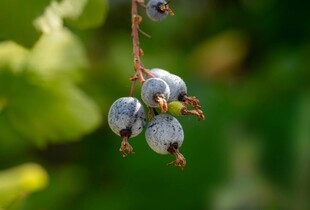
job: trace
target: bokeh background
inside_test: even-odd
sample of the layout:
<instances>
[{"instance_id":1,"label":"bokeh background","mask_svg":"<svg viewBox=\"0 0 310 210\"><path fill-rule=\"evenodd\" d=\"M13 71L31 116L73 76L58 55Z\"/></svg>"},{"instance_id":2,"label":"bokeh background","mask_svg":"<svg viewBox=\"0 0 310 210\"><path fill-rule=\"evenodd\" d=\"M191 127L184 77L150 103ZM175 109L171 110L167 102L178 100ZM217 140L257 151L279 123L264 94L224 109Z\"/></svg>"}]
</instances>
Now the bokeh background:
<instances>
[{"instance_id":1,"label":"bokeh background","mask_svg":"<svg viewBox=\"0 0 310 210\"><path fill-rule=\"evenodd\" d=\"M107 113L111 104L118 98L129 95L131 84L128 78L134 74L131 35L130 0L96 0L66 1L33 0L29 1L14 0L0 3L0 194L0 209L49 210L63 210L67 209L84 210L112 209L116 210L161 209L252 210L310 210L310 24L309 1L269 0L173 0L170 5L176 15L161 22L153 22L147 18L144 10L140 9L143 20L140 29L151 35L151 39L141 35L140 40L144 55L142 60L146 68L160 67L180 76L186 81L189 94L199 98L207 120L198 122L196 118L187 116L179 118L185 133L184 145L180 149L188 161L184 171L172 166L165 166L175 157L156 154L147 145L143 133L130 141L136 154L125 158L119 154L120 138L112 133L107 124ZM135 96L139 98L140 85L136 85Z\"/></svg>"}]
</instances>

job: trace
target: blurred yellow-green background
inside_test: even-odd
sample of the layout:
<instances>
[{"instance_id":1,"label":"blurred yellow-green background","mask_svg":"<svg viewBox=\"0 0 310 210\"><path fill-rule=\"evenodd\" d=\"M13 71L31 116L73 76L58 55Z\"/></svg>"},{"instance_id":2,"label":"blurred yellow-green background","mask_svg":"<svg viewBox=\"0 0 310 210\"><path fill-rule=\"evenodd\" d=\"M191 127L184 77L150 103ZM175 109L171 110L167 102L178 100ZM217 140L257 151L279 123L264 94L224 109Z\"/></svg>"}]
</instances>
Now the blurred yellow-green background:
<instances>
[{"instance_id":1,"label":"blurred yellow-green background","mask_svg":"<svg viewBox=\"0 0 310 210\"><path fill-rule=\"evenodd\" d=\"M119 154L120 139L108 128L107 115L110 106L117 98L129 95L131 84L129 78L134 74L131 33L131 0L64 0L60 1L40 0L12 0L0 2L0 210L63 210L67 209L84 210L110 209L117 210L160 209L255 210L310 210L310 24L309 1L269 0L174 0L169 4L176 15L161 22L154 22L148 19L143 8L138 9L143 19L140 26L143 31L151 35L151 39L140 34L140 43L144 53L142 61L146 68L160 67L178 75L186 81L189 95L196 96L200 101L207 120L198 122L196 118L187 116L178 118L184 128L185 140L180 150L186 158L187 165L184 171L174 166L165 166L175 157L156 154L148 147L143 134L130 140L136 154L124 158ZM140 84L135 88L135 96L140 98Z\"/></svg>"}]
</instances>

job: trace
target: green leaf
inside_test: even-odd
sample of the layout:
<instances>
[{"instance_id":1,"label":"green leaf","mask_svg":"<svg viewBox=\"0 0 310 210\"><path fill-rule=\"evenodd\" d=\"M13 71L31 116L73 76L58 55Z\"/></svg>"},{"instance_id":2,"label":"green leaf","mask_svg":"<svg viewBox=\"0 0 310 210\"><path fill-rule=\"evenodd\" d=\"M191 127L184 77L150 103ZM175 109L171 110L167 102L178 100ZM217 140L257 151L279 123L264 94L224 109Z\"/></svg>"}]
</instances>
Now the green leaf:
<instances>
[{"instance_id":1,"label":"green leaf","mask_svg":"<svg viewBox=\"0 0 310 210\"><path fill-rule=\"evenodd\" d=\"M91 28L99 26L103 21L105 17L107 9L107 5L106 1L98 0L65 0L58 2L52 1L48 7L47 7L42 15L36 19L34 23L37 29L45 33L49 33L61 29L63 26L63 20L67 19L71 25L82 29Z\"/></svg>"},{"instance_id":2,"label":"green leaf","mask_svg":"<svg viewBox=\"0 0 310 210\"><path fill-rule=\"evenodd\" d=\"M29 57L28 69L39 75L43 78L48 80L53 79L68 79L74 81L80 81L83 76L83 70L87 67L88 63L86 59L86 54L84 49L80 42L71 32L66 29L62 29L51 33L42 35L38 42L34 46Z\"/></svg>"},{"instance_id":3,"label":"green leaf","mask_svg":"<svg viewBox=\"0 0 310 210\"><path fill-rule=\"evenodd\" d=\"M29 47L39 38L40 32L36 30L33 24L33 20L43 13L44 9L48 4L51 0L11 0L7 1L3 0L0 3L1 12L0 13L0 39L13 40L18 43L22 44Z\"/></svg>"},{"instance_id":4,"label":"green leaf","mask_svg":"<svg viewBox=\"0 0 310 210\"><path fill-rule=\"evenodd\" d=\"M107 2L104 0L65 0L61 1L47 0L10 0L8 1L0 1L0 6L1 10L0 15L0 39L8 40L12 40L27 47L31 47L37 40L40 36L42 32L47 33L54 32L63 28L65 18L73 26L83 29L96 27L102 24L105 18L107 10Z\"/></svg>"},{"instance_id":5,"label":"green leaf","mask_svg":"<svg viewBox=\"0 0 310 210\"><path fill-rule=\"evenodd\" d=\"M81 29L95 28L101 25L105 19L108 7L107 1L103 0L88 0L85 6L83 11L79 17L72 17L67 19L66 23L71 26Z\"/></svg>"},{"instance_id":6,"label":"green leaf","mask_svg":"<svg viewBox=\"0 0 310 210\"><path fill-rule=\"evenodd\" d=\"M19 72L23 70L26 66L26 63L29 55L29 51L28 50L13 42L9 41L5 42L0 43L0 72L2 68L6 68L10 69L15 72Z\"/></svg>"},{"instance_id":7,"label":"green leaf","mask_svg":"<svg viewBox=\"0 0 310 210\"><path fill-rule=\"evenodd\" d=\"M99 109L96 104L77 87L72 82L72 78L77 78L79 74L78 68L82 69L85 62L85 56L81 47L68 32L60 32L43 36L39 43L33 49L29 51L11 42L7 42L0 44L0 122L8 124L2 128L9 128L1 135L1 140L7 140L20 137L32 140L39 145L44 145L48 142L63 142L72 140L76 140L86 133L90 132L98 126L101 120ZM53 78L47 80L46 77Z\"/></svg>"},{"instance_id":8,"label":"green leaf","mask_svg":"<svg viewBox=\"0 0 310 210\"><path fill-rule=\"evenodd\" d=\"M91 131L99 125L100 121L100 113L96 104L81 91L70 83L53 81L49 83L43 83L33 80L32 77L26 74L17 75L9 75L5 76L0 74L0 88L2 93L8 102L2 113L7 117L9 122L15 129L19 133L23 136L34 141L39 145L43 146L48 142L63 142L72 140L76 140L85 134Z\"/></svg>"},{"instance_id":9,"label":"green leaf","mask_svg":"<svg viewBox=\"0 0 310 210\"><path fill-rule=\"evenodd\" d=\"M33 163L28 163L16 167L0 171L0 209L12 209L18 206L21 201L26 197L26 194L43 189L48 183L48 175L44 168L37 164Z\"/></svg>"}]
</instances>

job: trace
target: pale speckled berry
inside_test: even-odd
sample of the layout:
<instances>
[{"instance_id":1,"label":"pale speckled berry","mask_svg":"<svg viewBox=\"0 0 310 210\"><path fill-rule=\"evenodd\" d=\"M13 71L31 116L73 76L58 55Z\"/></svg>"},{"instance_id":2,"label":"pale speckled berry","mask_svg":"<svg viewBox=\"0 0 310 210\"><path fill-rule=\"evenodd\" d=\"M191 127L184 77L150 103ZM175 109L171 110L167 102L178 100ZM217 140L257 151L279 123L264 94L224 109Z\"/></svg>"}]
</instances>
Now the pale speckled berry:
<instances>
[{"instance_id":1,"label":"pale speckled berry","mask_svg":"<svg viewBox=\"0 0 310 210\"><path fill-rule=\"evenodd\" d=\"M158 68L154 68L150 70L150 73L156 77L156 78L160 78L165 81L168 85L170 89L170 96L168 102L177 101L179 100L181 95L187 94L187 87L183 79L178 76L167 71L163 69Z\"/></svg>"},{"instance_id":2,"label":"pale speckled berry","mask_svg":"<svg viewBox=\"0 0 310 210\"><path fill-rule=\"evenodd\" d=\"M144 108L140 102L136 98L132 97L122 97L115 101L111 106L108 115L108 123L113 132L120 136L121 136L121 131L125 131L123 130L129 131L130 135L129 137L134 137L138 135L142 131L145 126L146 122L146 116Z\"/></svg>"},{"instance_id":3,"label":"pale speckled berry","mask_svg":"<svg viewBox=\"0 0 310 210\"><path fill-rule=\"evenodd\" d=\"M164 6L168 7L167 2L164 0L150 0L147 5L146 7L146 11L147 15L151 20L156 21L160 21L166 18L169 14L169 12L167 11L162 11L160 7L163 5L166 5Z\"/></svg>"},{"instance_id":4,"label":"pale speckled berry","mask_svg":"<svg viewBox=\"0 0 310 210\"><path fill-rule=\"evenodd\" d=\"M169 75L171 73L163 69L159 68L154 68L149 71L152 75L153 75L158 78L162 78Z\"/></svg>"},{"instance_id":5,"label":"pale speckled berry","mask_svg":"<svg viewBox=\"0 0 310 210\"><path fill-rule=\"evenodd\" d=\"M156 116L151 120L147 126L145 134L147 143L151 148L151 149L160 154L167 154L172 153L167 150L170 150L173 146L175 150L176 149L180 148L183 143L184 138L184 134L183 129L181 125L176 118L170 115L166 114L161 114Z\"/></svg>"},{"instance_id":6,"label":"pale speckled berry","mask_svg":"<svg viewBox=\"0 0 310 210\"><path fill-rule=\"evenodd\" d=\"M187 94L187 88L185 82L179 76L172 74L169 75L162 79L165 81L166 81L169 86L170 90L170 97L168 101L169 102L180 100L180 98L183 94Z\"/></svg>"},{"instance_id":7,"label":"pale speckled berry","mask_svg":"<svg viewBox=\"0 0 310 210\"><path fill-rule=\"evenodd\" d=\"M170 93L170 89L167 83L163 80L159 78L149 78L151 79L147 79L144 83L141 90L141 97L145 104L151 107L155 107L153 108L159 107L158 102L155 101L155 98L156 94L163 94L164 98L167 100L169 99Z\"/></svg>"}]
</instances>

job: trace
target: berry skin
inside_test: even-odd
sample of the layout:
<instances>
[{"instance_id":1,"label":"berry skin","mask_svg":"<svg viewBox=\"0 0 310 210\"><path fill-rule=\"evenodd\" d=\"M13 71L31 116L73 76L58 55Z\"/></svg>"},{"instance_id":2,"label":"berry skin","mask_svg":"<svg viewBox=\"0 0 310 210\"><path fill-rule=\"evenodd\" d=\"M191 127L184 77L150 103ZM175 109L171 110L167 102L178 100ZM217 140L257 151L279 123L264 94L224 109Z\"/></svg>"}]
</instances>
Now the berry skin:
<instances>
[{"instance_id":1,"label":"berry skin","mask_svg":"<svg viewBox=\"0 0 310 210\"><path fill-rule=\"evenodd\" d=\"M111 106L108 115L108 123L112 131L118 135L122 137L122 142L121 146L120 151L124 157L128 155L124 152L127 150L129 155L133 153L132 148L128 142L128 138L134 137L141 133L146 123L146 116L144 108L140 102L136 98L132 97L122 97L115 101Z\"/></svg>"},{"instance_id":2,"label":"berry skin","mask_svg":"<svg viewBox=\"0 0 310 210\"><path fill-rule=\"evenodd\" d=\"M151 20L156 21L160 21L166 18L169 14L168 3L164 0L150 0L147 5L146 7L146 11L147 15Z\"/></svg>"},{"instance_id":3,"label":"berry skin","mask_svg":"<svg viewBox=\"0 0 310 210\"><path fill-rule=\"evenodd\" d=\"M172 74L165 70L158 68L154 68L150 70L150 72L151 74L158 78L160 78L165 81L168 85L170 89L170 96L168 102L177 101L178 101L180 96L183 94L187 94L187 88L185 83L179 76Z\"/></svg>"},{"instance_id":4,"label":"berry skin","mask_svg":"<svg viewBox=\"0 0 310 210\"><path fill-rule=\"evenodd\" d=\"M163 79L168 83L168 84L171 90L171 94L169 100L169 102L181 100L179 101L182 101L182 95L186 95L187 93L187 88L185 83L179 76L172 74L171 74L167 77Z\"/></svg>"},{"instance_id":5,"label":"berry skin","mask_svg":"<svg viewBox=\"0 0 310 210\"><path fill-rule=\"evenodd\" d=\"M158 78L162 78L161 79L165 77L170 75L170 72L167 71L163 69L157 68L152 68L149 72L154 76ZM149 78L147 74L146 76L148 78Z\"/></svg>"},{"instance_id":6,"label":"berry skin","mask_svg":"<svg viewBox=\"0 0 310 210\"><path fill-rule=\"evenodd\" d=\"M166 112L168 108L167 101L169 99L170 93L170 89L167 83L163 80L159 78L151 78L146 80L143 84L141 91L141 97L145 104L152 108L160 107L163 112Z\"/></svg>"},{"instance_id":7,"label":"berry skin","mask_svg":"<svg viewBox=\"0 0 310 210\"><path fill-rule=\"evenodd\" d=\"M170 115L166 114L161 114L154 117L149 123L147 127L145 132L146 140L151 149L160 154L173 154L176 156L176 160L168 164L174 164L184 169L185 165L186 165L186 161L183 155L179 152L179 148L182 146L184 139L184 134L183 129L181 125L176 118Z\"/></svg>"},{"instance_id":8,"label":"berry skin","mask_svg":"<svg viewBox=\"0 0 310 210\"><path fill-rule=\"evenodd\" d=\"M177 101L183 102L184 109L183 107L181 110L181 115L193 115L197 116L198 120L203 120L206 118L205 117L202 110L201 111L201 107L199 104L199 100L195 98L197 97L188 96L187 91L187 87L184 81L179 76L172 74L165 70L158 68L154 68L149 71L149 73L150 73L154 76L163 80L167 83L170 89L170 96L168 102L169 103ZM173 104L172 109L171 107L172 112L170 111L174 116L180 116L180 113L176 113L174 109L174 107L175 109L177 104ZM194 108L194 110L188 110L187 111L186 106L190 106ZM178 108L182 108L179 105Z\"/></svg>"}]
</instances>

